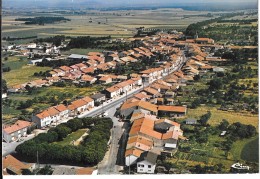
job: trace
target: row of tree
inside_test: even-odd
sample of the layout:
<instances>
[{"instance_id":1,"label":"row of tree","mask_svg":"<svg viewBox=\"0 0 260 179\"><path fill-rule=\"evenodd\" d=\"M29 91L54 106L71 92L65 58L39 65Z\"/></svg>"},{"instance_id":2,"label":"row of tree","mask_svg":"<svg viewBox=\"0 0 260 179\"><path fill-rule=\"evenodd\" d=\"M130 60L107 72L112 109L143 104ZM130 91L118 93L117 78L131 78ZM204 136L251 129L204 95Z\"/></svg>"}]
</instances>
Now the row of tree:
<instances>
[{"instance_id":1,"label":"row of tree","mask_svg":"<svg viewBox=\"0 0 260 179\"><path fill-rule=\"evenodd\" d=\"M69 21L71 20L63 17L48 17L40 16L42 17L26 18L16 18L15 21L25 21L25 24L29 25L30 24L35 24L44 25L45 23L50 24L57 22L64 21Z\"/></svg>"},{"instance_id":2,"label":"row of tree","mask_svg":"<svg viewBox=\"0 0 260 179\"><path fill-rule=\"evenodd\" d=\"M71 120L66 123L61 124L54 128L51 128L47 133L43 133L30 140L23 143L16 147L16 151L18 155L26 159L30 159L34 162L36 162L36 154L38 151L38 156L40 161L51 163L66 164L75 164L94 165L101 161L103 158L107 149L107 145L110 135L110 130L113 125L111 118L84 118L80 119L76 118ZM81 145L77 146L70 145L64 146L53 143L59 141L60 141L67 137L71 132L76 131L83 128L90 128L90 132Z\"/></svg>"}]
</instances>

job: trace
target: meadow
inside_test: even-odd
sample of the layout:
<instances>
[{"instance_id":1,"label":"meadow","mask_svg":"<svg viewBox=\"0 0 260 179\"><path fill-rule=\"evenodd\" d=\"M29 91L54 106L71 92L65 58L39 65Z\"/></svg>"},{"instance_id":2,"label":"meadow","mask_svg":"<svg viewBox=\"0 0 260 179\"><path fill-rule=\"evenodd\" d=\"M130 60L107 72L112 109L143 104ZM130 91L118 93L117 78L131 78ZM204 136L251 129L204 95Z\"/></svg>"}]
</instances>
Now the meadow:
<instances>
[{"instance_id":1,"label":"meadow","mask_svg":"<svg viewBox=\"0 0 260 179\"><path fill-rule=\"evenodd\" d=\"M25 58L17 56L11 56L13 57L8 57L8 60L3 62L3 59L2 61L4 64L4 66L12 68L11 69L11 71L2 73L3 79L6 80L8 86L11 86L20 84L32 81L33 80L39 79L39 77L36 77L32 75L36 72L42 71L44 72L51 69L50 67L46 67L30 66L26 64L28 64L28 60Z\"/></svg>"}]
</instances>

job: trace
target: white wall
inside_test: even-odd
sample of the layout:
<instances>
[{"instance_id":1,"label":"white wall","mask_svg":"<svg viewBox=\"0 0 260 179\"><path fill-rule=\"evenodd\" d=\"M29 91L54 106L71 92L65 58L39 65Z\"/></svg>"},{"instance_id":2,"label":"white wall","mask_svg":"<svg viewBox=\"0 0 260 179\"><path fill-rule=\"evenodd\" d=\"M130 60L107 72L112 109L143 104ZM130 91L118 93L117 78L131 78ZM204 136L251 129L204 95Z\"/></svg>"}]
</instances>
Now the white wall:
<instances>
[{"instance_id":1,"label":"white wall","mask_svg":"<svg viewBox=\"0 0 260 179\"><path fill-rule=\"evenodd\" d=\"M132 164L136 163L137 159L137 157L133 155L128 155L130 156L125 157L125 165L128 166L129 166L129 162L131 166Z\"/></svg>"},{"instance_id":2,"label":"white wall","mask_svg":"<svg viewBox=\"0 0 260 179\"><path fill-rule=\"evenodd\" d=\"M140 173L154 173L154 172L156 165L154 165L146 161L140 161L142 162L138 162L137 165L137 172ZM148 168L148 165L152 166L150 167L152 168ZM141 165L145 166L143 167L139 166Z\"/></svg>"}]
</instances>

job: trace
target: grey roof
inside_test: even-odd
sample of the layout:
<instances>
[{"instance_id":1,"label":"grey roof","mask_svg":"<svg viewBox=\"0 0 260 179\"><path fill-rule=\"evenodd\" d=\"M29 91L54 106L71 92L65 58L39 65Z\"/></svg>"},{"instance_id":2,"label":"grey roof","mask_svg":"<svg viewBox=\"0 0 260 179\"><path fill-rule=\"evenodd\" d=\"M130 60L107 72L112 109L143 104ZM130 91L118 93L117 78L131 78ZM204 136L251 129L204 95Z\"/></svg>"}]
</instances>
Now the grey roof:
<instances>
[{"instance_id":1,"label":"grey roof","mask_svg":"<svg viewBox=\"0 0 260 179\"><path fill-rule=\"evenodd\" d=\"M87 56L86 55L72 54L67 58L82 59L80 58L87 59Z\"/></svg>"},{"instance_id":2,"label":"grey roof","mask_svg":"<svg viewBox=\"0 0 260 179\"><path fill-rule=\"evenodd\" d=\"M57 167L59 168L55 168L52 174L53 175L76 175L76 170L74 169L69 168Z\"/></svg>"},{"instance_id":3,"label":"grey roof","mask_svg":"<svg viewBox=\"0 0 260 179\"><path fill-rule=\"evenodd\" d=\"M156 164L157 159L158 155L154 153L146 151L147 152L143 152L140 157L139 157L137 161L140 162L145 160L146 161L147 161L152 164Z\"/></svg>"},{"instance_id":4,"label":"grey roof","mask_svg":"<svg viewBox=\"0 0 260 179\"><path fill-rule=\"evenodd\" d=\"M186 122L197 122L197 120L195 119L189 118L184 121Z\"/></svg>"},{"instance_id":5,"label":"grey roof","mask_svg":"<svg viewBox=\"0 0 260 179\"><path fill-rule=\"evenodd\" d=\"M91 96L90 97L95 100L96 99L97 99L101 98L105 96L105 94L104 94L99 93L95 94Z\"/></svg>"}]
</instances>

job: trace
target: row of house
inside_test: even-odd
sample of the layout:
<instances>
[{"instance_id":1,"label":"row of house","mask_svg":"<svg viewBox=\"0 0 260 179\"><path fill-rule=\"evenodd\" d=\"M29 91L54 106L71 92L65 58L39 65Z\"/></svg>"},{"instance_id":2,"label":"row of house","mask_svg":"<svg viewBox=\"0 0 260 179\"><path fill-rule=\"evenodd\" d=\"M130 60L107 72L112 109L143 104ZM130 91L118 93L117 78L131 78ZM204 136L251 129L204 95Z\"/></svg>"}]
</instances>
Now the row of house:
<instances>
[{"instance_id":1,"label":"row of house","mask_svg":"<svg viewBox=\"0 0 260 179\"><path fill-rule=\"evenodd\" d=\"M70 105L66 106L64 104L60 104L56 106L53 106L39 113L32 117L32 122L34 122L36 124L37 128L43 128L43 127L51 125L53 123L55 123L63 119L66 119L71 116L72 117L76 116L88 110L91 110L94 106L94 100L91 98L87 96L86 97L72 101Z\"/></svg>"}]
</instances>

